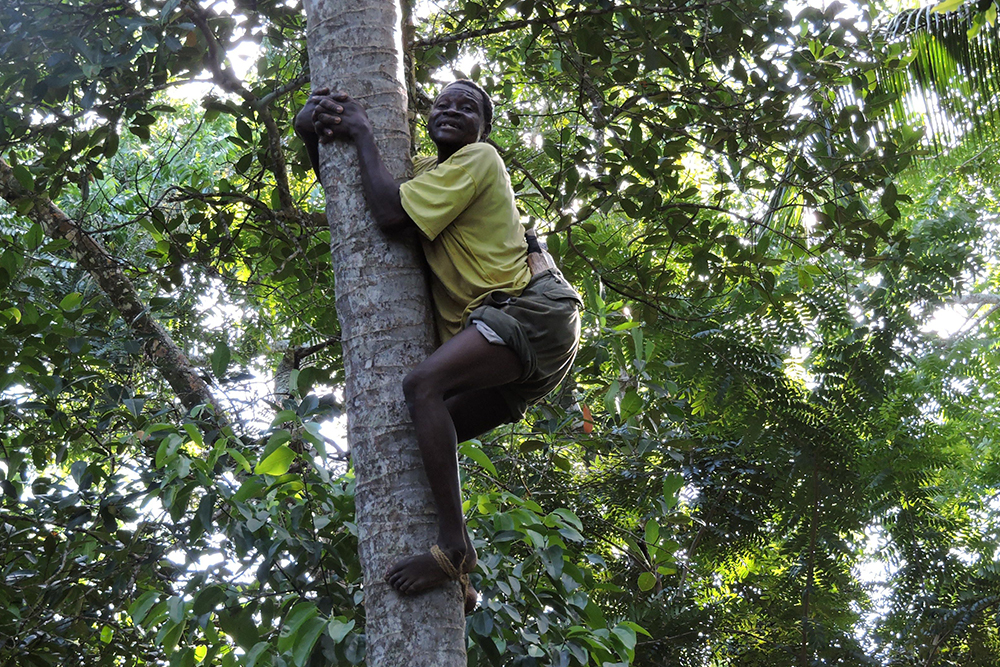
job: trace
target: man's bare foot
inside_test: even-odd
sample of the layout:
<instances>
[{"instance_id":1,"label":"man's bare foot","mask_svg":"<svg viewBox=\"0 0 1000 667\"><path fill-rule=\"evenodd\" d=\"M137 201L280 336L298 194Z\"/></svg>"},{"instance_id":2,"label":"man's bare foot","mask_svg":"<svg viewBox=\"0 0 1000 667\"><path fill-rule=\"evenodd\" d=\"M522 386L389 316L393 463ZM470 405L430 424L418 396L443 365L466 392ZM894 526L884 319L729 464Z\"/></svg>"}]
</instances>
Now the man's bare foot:
<instances>
[{"instance_id":1,"label":"man's bare foot","mask_svg":"<svg viewBox=\"0 0 1000 667\"><path fill-rule=\"evenodd\" d=\"M478 601L478 594L468 581L467 574L473 570L477 562L477 555L467 535L464 548L459 549L439 547L441 556L436 556L430 552L401 559L391 566L385 576L386 581L402 594L416 594L444 584L458 578L455 574L460 575L465 588L464 592L466 613L470 613L475 607ZM448 569L446 564L439 563L438 558L443 557L452 565Z\"/></svg>"}]
</instances>

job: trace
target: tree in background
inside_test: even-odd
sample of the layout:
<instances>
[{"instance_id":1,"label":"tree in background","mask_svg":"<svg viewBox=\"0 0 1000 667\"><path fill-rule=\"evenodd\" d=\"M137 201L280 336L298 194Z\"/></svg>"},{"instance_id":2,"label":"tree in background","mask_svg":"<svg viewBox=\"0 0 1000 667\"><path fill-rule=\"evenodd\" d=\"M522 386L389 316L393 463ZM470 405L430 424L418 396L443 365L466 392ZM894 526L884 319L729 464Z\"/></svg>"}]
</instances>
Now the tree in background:
<instances>
[{"instance_id":1,"label":"tree in background","mask_svg":"<svg viewBox=\"0 0 1000 667\"><path fill-rule=\"evenodd\" d=\"M543 230L566 275L586 293L585 334L574 384L489 440L462 444L467 514L482 560L474 579L484 598L466 626L470 665L995 664L996 465L994 323L997 156L990 147L995 115L968 121L931 162L921 156L934 146L896 110L900 91L884 83L910 65L910 47L871 29L873 7L795 8L748 1L629 5L498 1L416 7L409 52L413 67L410 111L419 112L440 79L462 69L492 92L499 104L495 130L525 214ZM9 664L362 664L367 653L353 475L341 443L317 425L341 412L345 372L328 256L330 234L290 120L307 96L304 12L283 2L23 3L0 5L0 193L9 204L0 217L0 311L3 369L0 661ZM971 309L969 323L949 338L925 329L943 306ZM228 62L243 43L262 45L242 81ZM195 105L167 94L194 79L212 84ZM988 7L978 8L980 39L996 39ZM951 104L952 120L975 105Z\"/></svg>"}]
</instances>

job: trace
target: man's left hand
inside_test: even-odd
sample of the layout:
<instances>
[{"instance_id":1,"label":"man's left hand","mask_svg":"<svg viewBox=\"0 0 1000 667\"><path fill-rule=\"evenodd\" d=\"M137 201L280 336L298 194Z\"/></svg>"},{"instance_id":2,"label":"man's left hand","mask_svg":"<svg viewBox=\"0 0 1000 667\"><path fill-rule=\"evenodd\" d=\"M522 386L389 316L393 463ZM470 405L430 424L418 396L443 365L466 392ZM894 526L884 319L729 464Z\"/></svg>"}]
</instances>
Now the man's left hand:
<instances>
[{"instance_id":1,"label":"man's left hand","mask_svg":"<svg viewBox=\"0 0 1000 667\"><path fill-rule=\"evenodd\" d=\"M355 140L360 133L371 132L372 128L364 108L356 101L345 93L335 92L320 99L313 110L312 117L315 129L320 141L326 143L336 139Z\"/></svg>"}]
</instances>

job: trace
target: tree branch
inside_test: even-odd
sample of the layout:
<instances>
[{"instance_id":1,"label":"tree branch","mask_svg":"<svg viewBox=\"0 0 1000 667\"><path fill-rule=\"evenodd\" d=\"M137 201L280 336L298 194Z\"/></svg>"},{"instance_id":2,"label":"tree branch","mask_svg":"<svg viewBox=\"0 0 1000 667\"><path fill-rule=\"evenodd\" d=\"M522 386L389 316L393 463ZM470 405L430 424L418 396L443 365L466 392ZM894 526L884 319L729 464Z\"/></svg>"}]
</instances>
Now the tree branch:
<instances>
[{"instance_id":1,"label":"tree branch","mask_svg":"<svg viewBox=\"0 0 1000 667\"><path fill-rule=\"evenodd\" d=\"M415 40L412 45L417 48L423 48L457 42L519 29L535 25L542 25L551 27L563 22L573 21L584 17L597 16L631 10L643 13L658 14L676 13L682 11L689 12L696 8L688 7L618 5L605 8L573 11L557 16L542 16L530 19L523 19L504 22L491 27L454 33L430 38ZM717 2L709 2L704 4L720 4Z\"/></svg>"},{"instance_id":2,"label":"tree branch","mask_svg":"<svg viewBox=\"0 0 1000 667\"><path fill-rule=\"evenodd\" d=\"M12 204L21 200L29 200L32 205L26 216L38 224L48 237L70 241L72 255L97 283L141 343L146 356L161 374L188 410L205 403L214 407L217 422L226 422L224 414L204 381L192 367L186 356L159 322L152 317L135 287L114 258L97 239L90 235L45 196L26 189L15 177L12 166L0 158L0 197Z\"/></svg>"},{"instance_id":3,"label":"tree branch","mask_svg":"<svg viewBox=\"0 0 1000 667\"><path fill-rule=\"evenodd\" d=\"M1000 305L1000 294L983 293L979 294L973 294L958 296L948 301L957 305Z\"/></svg>"},{"instance_id":4,"label":"tree branch","mask_svg":"<svg viewBox=\"0 0 1000 667\"><path fill-rule=\"evenodd\" d=\"M190 2L185 5L185 13L190 17L204 37L208 47L208 54L205 60L212 73L214 82L225 91L239 95L258 115L265 128L269 156L271 160L281 207L285 209L294 209L294 202L290 192L285 161L281 145L281 133L267 104L279 96L276 90L260 99L242 83L229 68L224 68L225 51L217 40L208 23L209 16L206 10L196 3ZM299 82L301 76L291 83ZM294 90L295 86L287 90Z\"/></svg>"}]
</instances>

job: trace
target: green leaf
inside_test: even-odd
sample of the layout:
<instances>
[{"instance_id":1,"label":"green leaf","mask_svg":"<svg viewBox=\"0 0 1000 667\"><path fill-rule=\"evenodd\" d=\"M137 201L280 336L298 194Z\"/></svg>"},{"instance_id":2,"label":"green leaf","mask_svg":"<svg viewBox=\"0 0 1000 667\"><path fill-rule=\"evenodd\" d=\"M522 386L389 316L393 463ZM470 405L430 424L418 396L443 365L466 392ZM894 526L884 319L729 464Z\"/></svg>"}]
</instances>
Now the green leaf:
<instances>
[{"instance_id":1,"label":"green leaf","mask_svg":"<svg viewBox=\"0 0 1000 667\"><path fill-rule=\"evenodd\" d=\"M630 628L636 633L640 633L648 637L653 638L653 636L644 628L636 623L629 621L625 621L621 623L620 622L619 627L622 626Z\"/></svg>"},{"instance_id":2,"label":"green leaf","mask_svg":"<svg viewBox=\"0 0 1000 667\"><path fill-rule=\"evenodd\" d=\"M295 420L297 416L296 411L288 409L277 412L272 421L272 426L278 426Z\"/></svg>"},{"instance_id":3,"label":"green leaf","mask_svg":"<svg viewBox=\"0 0 1000 667\"><path fill-rule=\"evenodd\" d=\"M808 291L812 289L814 285L814 281L811 274L802 267L797 267L797 277L800 289Z\"/></svg>"},{"instance_id":4,"label":"green leaf","mask_svg":"<svg viewBox=\"0 0 1000 667\"><path fill-rule=\"evenodd\" d=\"M472 616L471 623L471 627L472 631L481 636L486 637L490 636L494 627L493 614L484 609Z\"/></svg>"},{"instance_id":5,"label":"green leaf","mask_svg":"<svg viewBox=\"0 0 1000 667\"><path fill-rule=\"evenodd\" d=\"M644 572L639 576L638 585L641 591L646 592L654 588L656 584L656 579L655 575L649 572Z\"/></svg>"},{"instance_id":6,"label":"green leaf","mask_svg":"<svg viewBox=\"0 0 1000 667\"><path fill-rule=\"evenodd\" d=\"M295 457L295 453L286 445L281 445L274 451L264 459L260 461L254 470L254 474L262 474L276 476L282 475L286 473Z\"/></svg>"},{"instance_id":7,"label":"green leaf","mask_svg":"<svg viewBox=\"0 0 1000 667\"><path fill-rule=\"evenodd\" d=\"M282 444L289 442L291 439L291 432L287 429L277 429L269 438L264 451L272 450Z\"/></svg>"},{"instance_id":8,"label":"green leaf","mask_svg":"<svg viewBox=\"0 0 1000 667\"><path fill-rule=\"evenodd\" d=\"M290 651L296 644L299 639L298 634L300 628L308 621L315 618L319 613L315 604L309 601L301 601L293 607L286 617L282 625L277 645L279 651L284 652Z\"/></svg>"},{"instance_id":9,"label":"green leaf","mask_svg":"<svg viewBox=\"0 0 1000 667\"><path fill-rule=\"evenodd\" d=\"M578 530L583 531L583 526L582 522L577 515L568 509L563 508L554 509L552 513L560 517L565 521L573 526Z\"/></svg>"},{"instance_id":10,"label":"green leaf","mask_svg":"<svg viewBox=\"0 0 1000 667\"><path fill-rule=\"evenodd\" d=\"M959 8L965 3L965 0L945 0L932 8L931 12L940 13L949 12Z\"/></svg>"},{"instance_id":11,"label":"green leaf","mask_svg":"<svg viewBox=\"0 0 1000 667\"><path fill-rule=\"evenodd\" d=\"M318 453L324 458L327 456L326 441L322 433L322 424L312 421L303 423L304 431L302 434L303 439L314 445Z\"/></svg>"},{"instance_id":12,"label":"green leaf","mask_svg":"<svg viewBox=\"0 0 1000 667\"><path fill-rule=\"evenodd\" d=\"M615 627L611 632L620 639L625 647L629 650L634 649L636 642L636 632L631 628L622 624Z\"/></svg>"},{"instance_id":13,"label":"green leaf","mask_svg":"<svg viewBox=\"0 0 1000 667\"><path fill-rule=\"evenodd\" d=\"M677 504L679 491L684 486L685 480L682 474L677 473L673 473L664 477L662 490L664 501L670 509Z\"/></svg>"},{"instance_id":14,"label":"green leaf","mask_svg":"<svg viewBox=\"0 0 1000 667\"><path fill-rule=\"evenodd\" d=\"M235 613L231 613L227 610L220 611L218 616L220 627L238 643L243 649L248 650L259 642L259 632L250 607L240 609Z\"/></svg>"},{"instance_id":15,"label":"green leaf","mask_svg":"<svg viewBox=\"0 0 1000 667\"><path fill-rule=\"evenodd\" d=\"M606 394L605 393L604 402L605 408L609 413L613 414L617 412L617 401L620 390L618 381L612 381Z\"/></svg>"},{"instance_id":16,"label":"green leaf","mask_svg":"<svg viewBox=\"0 0 1000 667\"><path fill-rule=\"evenodd\" d=\"M241 119L237 119L236 124L237 134L243 139L248 142L252 142L253 138L252 130L246 122Z\"/></svg>"},{"instance_id":17,"label":"green leaf","mask_svg":"<svg viewBox=\"0 0 1000 667\"><path fill-rule=\"evenodd\" d=\"M186 605L185 597L181 595L175 595L168 599L167 603L169 612L170 619L178 624L185 619Z\"/></svg>"},{"instance_id":18,"label":"green leaf","mask_svg":"<svg viewBox=\"0 0 1000 667\"><path fill-rule=\"evenodd\" d=\"M547 446L544 441L537 439L529 439L522 442L519 447L522 452L526 453L543 449Z\"/></svg>"},{"instance_id":19,"label":"green leaf","mask_svg":"<svg viewBox=\"0 0 1000 667\"><path fill-rule=\"evenodd\" d=\"M489 472L494 476L497 476L497 470L489 458L479 447L481 441L475 440L470 440L461 444L458 451L464 456L472 460L485 470Z\"/></svg>"},{"instance_id":20,"label":"green leaf","mask_svg":"<svg viewBox=\"0 0 1000 667\"><path fill-rule=\"evenodd\" d=\"M147 591L141 595L128 607L128 615L132 618L133 624L138 625L142 622L146 615L156 602L160 595L160 591Z\"/></svg>"},{"instance_id":21,"label":"green leaf","mask_svg":"<svg viewBox=\"0 0 1000 667\"><path fill-rule=\"evenodd\" d=\"M629 389L622 398L620 406L622 420L627 420L639 414L644 409L644 401L634 389Z\"/></svg>"},{"instance_id":22,"label":"green leaf","mask_svg":"<svg viewBox=\"0 0 1000 667\"><path fill-rule=\"evenodd\" d=\"M44 234L42 228L38 223L34 223L26 234L24 240L26 248L33 251L39 247L44 239Z\"/></svg>"},{"instance_id":23,"label":"green leaf","mask_svg":"<svg viewBox=\"0 0 1000 667\"><path fill-rule=\"evenodd\" d=\"M337 617L330 619L327 625L327 632L331 639L336 643L340 643L350 632L355 626L355 620L346 621L346 617Z\"/></svg>"},{"instance_id":24,"label":"green leaf","mask_svg":"<svg viewBox=\"0 0 1000 667\"><path fill-rule=\"evenodd\" d=\"M243 454L235 449L231 448L226 448L226 452L235 460L237 461L244 470L247 473L251 472L251 467L249 462Z\"/></svg>"},{"instance_id":25,"label":"green leaf","mask_svg":"<svg viewBox=\"0 0 1000 667\"><path fill-rule=\"evenodd\" d=\"M658 544L660 529L656 521L651 520L647 522L644 533L646 544Z\"/></svg>"},{"instance_id":26,"label":"green leaf","mask_svg":"<svg viewBox=\"0 0 1000 667\"><path fill-rule=\"evenodd\" d=\"M177 644L186 627L186 620L178 622L169 622L162 627L157 634L156 641L162 648L165 654L170 655L173 651Z\"/></svg>"},{"instance_id":27,"label":"green leaf","mask_svg":"<svg viewBox=\"0 0 1000 667\"><path fill-rule=\"evenodd\" d=\"M553 464L558 468L564 471L570 471L572 468L572 462L562 454L558 452L552 452L551 457Z\"/></svg>"},{"instance_id":28,"label":"green leaf","mask_svg":"<svg viewBox=\"0 0 1000 667\"><path fill-rule=\"evenodd\" d=\"M293 664L297 667L305 667L311 655L314 646L320 635L326 626L326 622L321 618L312 618L305 622L296 635L296 641L292 652Z\"/></svg>"},{"instance_id":29,"label":"green leaf","mask_svg":"<svg viewBox=\"0 0 1000 667\"><path fill-rule=\"evenodd\" d=\"M154 464L157 468L161 468L175 458L181 445L183 444L183 439L176 434L170 434L159 445L154 458Z\"/></svg>"},{"instance_id":30,"label":"green leaf","mask_svg":"<svg viewBox=\"0 0 1000 667\"><path fill-rule=\"evenodd\" d=\"M263 641L254 645L252 649L248 651L244 659L241 663L242 667L255 667L255 666L262 655L271 647L271 643L267 641Z\"/></svg>"},{"instance_id":31,"label":"green leaf","mask_svg":"<svg viewBox=\"0 0 1000 667\"><path fill-rule=\"evenodd\" d=\"M231 358L231 353L228 345L224 342L218 342L211 355L211 363L213 372L216 378L221 380L225 377Z\"/></svg>"},{"instance_id":32,"label":"green leaf","mask_svg":"<svg viewBox=\"0 0 1000 667\"><path fill-rule=\"evenodd\" d=\"M12 168L13 175L20 185L27 190L33 191L34 187L34 180L29 170L22 165L14 165Z\"/></svg>"},{"instance_id":33,"label":"green leaf","mask_svg":"<svg viewBox=\"0 0 1000 667\"><path fill-rule=\"evenodd\" d=\"M643 326L643 322L634 320L632 321L628 321L618 325L612 327L612 331L621 332L635 329Z\"/></svg>"},{"instance_id":34,"label":"green leaf","mask_svg":"<svg viewBox=\"0 0 1000 667\"><path fill-rule=\"evenodd\" d=\"M195 598L192 608L192 612L196 617L213 611L222 602L227 598L226 591L220 586L214 585L206 588L199 592Z\"/></svg>"},{"instance_id":35,"label":"green leaf","mask_svg":"<svg viewBox=\"0 0 1000 667\"><path fill-rule=\"evenodd\" d=\"M237 493L233 496L233 500L238 503L245 503L251 498L256 498L261 496L267 487L266 482L259 477L250 477L244 481Z\"/></svg>"},{"instance_id":36,"label":"green leaf","mask_svg":"<svg viewBox=\"0 0 1000 667\"><path fill-rule=\"evenodd\" d=\"M204 445L202 434L195 424L189 422L182 425L189 438L199 447L203 447Z\"/></svg>"},{"instance_id":37,"label":"green leaf","mask_svg":"<svg viewBox=\"0 0 1000 667\"><path fill-rule=\"evenodd\" d=\"M117 153L119 146L120 138L117 132L112 131L105 140L103 146L103 155L107 158L113 157Z\"/></svg>"},{"instance_id":38,"label":"green leaf","mask_svg":"<svg viewBox=\"0 0 1000 667\"><path fill-rule=\"evenodd\" d=\"M78 292L72 292L63 297L60 302L59 306L61 310L69 312L78 309L83 299L83 295Z\"/></svg>"}]
</instances>

